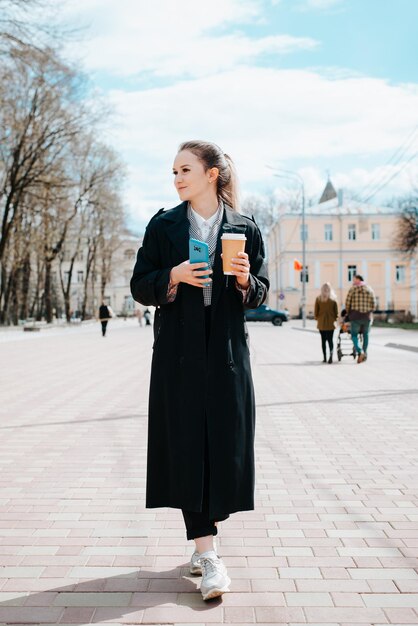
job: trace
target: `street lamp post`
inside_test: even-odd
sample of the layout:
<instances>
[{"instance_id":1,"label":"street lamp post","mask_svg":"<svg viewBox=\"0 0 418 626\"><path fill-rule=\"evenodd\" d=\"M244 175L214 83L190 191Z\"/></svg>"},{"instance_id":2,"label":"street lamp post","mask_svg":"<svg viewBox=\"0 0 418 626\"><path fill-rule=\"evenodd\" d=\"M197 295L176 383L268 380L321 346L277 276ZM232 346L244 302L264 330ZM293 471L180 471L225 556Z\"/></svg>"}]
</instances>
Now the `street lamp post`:
<instances>
[{"instance_id":1,"label":"street lamp post","mask_svg":"<svg viewBox=\"0 0 418 626\"><path fill-rule=\"evenodd\" d=\"M302 269L301 273L302 291L301 303L302 323L303 327L306 328L306 247L305 202L305 188L303 178L296 172L279 168L270 168L279 173L275 174L276 177L292 179L297 181L301 188L302 196L302 209L301 213L302 223Z\"/></svg>"},{"instance_id":2,"label":"street lamp post","mask_svg":"<svg viewBox=\"0 0 418 626\"><path fill-rule=\"evenodd\" d=\"M305 196L304 185L302 181L302 231L303 235L302 240L302 263L303 267L302 272L302 323L304 329L306 326L306 267L306 241L305 218Z\"/></svg>"}]
</instances>

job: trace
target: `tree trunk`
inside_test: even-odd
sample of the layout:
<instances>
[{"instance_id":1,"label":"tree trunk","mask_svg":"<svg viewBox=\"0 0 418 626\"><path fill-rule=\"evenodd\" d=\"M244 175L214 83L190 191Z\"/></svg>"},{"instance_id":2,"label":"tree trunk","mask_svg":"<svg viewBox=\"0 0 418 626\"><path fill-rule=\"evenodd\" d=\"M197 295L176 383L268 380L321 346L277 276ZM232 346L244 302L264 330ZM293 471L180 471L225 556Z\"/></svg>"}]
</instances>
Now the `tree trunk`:
<instances>
[{"instance_id":1,"label":"tree trunk","mask_svg":"<svg viewBox=\"0 0 418 626\"><path fill-rule=\"evenodd\" d=\"M29 291L30 285L31 267L29 255L24 259L22 270L22 279L21 283L22 291L22 297L20 307L19 317L24 320L28 317L29 303Z\"/></svg>"},{"instance_id":2,"label":"tree trunk","mask_svg":"<svg viewBox=\"0 0 418 626\"><path fill-rule=\"evenodd\" d=\"M45 264L45 269L44 292L45 312L45 316L47 323L52 323L53 319L52 295L51 292L51 261L48 259L46 259Z\"/></svg>"}]
</instances>

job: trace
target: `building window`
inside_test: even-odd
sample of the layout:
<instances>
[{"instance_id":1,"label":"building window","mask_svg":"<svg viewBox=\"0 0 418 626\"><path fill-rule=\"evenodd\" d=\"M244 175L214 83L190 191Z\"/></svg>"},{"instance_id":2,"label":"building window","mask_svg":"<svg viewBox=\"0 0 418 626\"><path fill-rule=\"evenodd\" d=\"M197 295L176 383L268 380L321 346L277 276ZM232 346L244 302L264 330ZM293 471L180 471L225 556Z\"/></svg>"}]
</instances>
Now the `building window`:
<instances>
[{"instance_id":1,"label":"building window","mask_svg":"<svg viewBox=\"0 0 418 626\"><path fill-rule=\"evenodd\" d=\"M355 265L348 265L348 282L352 282L354 278L354 277L357 273L357 266Z\"/></svg>"},{"instance_id":2,"label":"building window","mask_svg":"<svg viewBox=\"0 0 418 626\"><path fill-rule=\"evenodd\" d=\"M351 240L356 240L356 225L354 224L349 224L348 227L348 239Z\"/></svg>"},{"instance_id":3,"label":"building window","mask_svg":"<svg viewBox=\"0 0 418 626\"><path fill-rule=\"evenodd\" d=\"M84 281L84 272L82 271L78 271L77 274L77 282L79 283L83 283Z\"/></svg>"},{"instance_id":4,"label":"building window","mask_svg":"<svg viewBox=\"0 0 418 626\"><path fill-rule=\"evenodd\" d=\"M325 241L332 241L333 239L333 229L332 224L325 224Z\"/></svg>"},{"instance_id":5,"label":"building window","mask_svg":"<svg viewBox=\"0 0 418 626\"><path fill-rule=\"evenodd\" d=\"M376 224L376 223L371 225L371 234L372 240L380 240L380 224Z\"/></svg>"},{"instance_id":6,"label":"building window","mask_svg":"<svg viewBox=\"0 0 418 626\"><path fill-rule=\"evenodd\" d=\"M124 311L127 313L133 313L135 309L135 303L131 295L127 295L125 296L124 297Z\"/></svg>"},{"instance_id":7,"label":"building window","mask_svg":"<svg viewBox=\"0 0 418 626\"><path fill-rule=\"evenodd\" d=\"M69 271L64 271L64 281L65 285L67 285L69 281L70 273Z\"/></svg>"},{"instance_id":8,"label":"building window","mask_svg":"<svg viewBox=\"0 0 418 626\"><path fill-rule=\"evenodd\" d=\"M405 265L396 265L396 283L405 283L406 273L406 269Z\"/></svg>"},{"instance_id":9,"label":"building window","mask_svg":"<svg viewBox=\"0 0 418 626\"><path fill-rule=\"evenodd\" d=\"M308 283L309 281L309 268L306 264L305 266L305 270L302 269L300 272L300 282L303 282ZM305 275L305 279L304 277Z\"/></svg>"},{"instance_id":10,"label":"building window","mask_svg":"<svg viewBox=\"0 0 418 626\"><path fill-rule=\"evenodd\" d=\"M308 239L308 226L306 223L303 227L303 225L300 226L300 237L301 241L307 241Z\"/></svg>"}]
</instances>

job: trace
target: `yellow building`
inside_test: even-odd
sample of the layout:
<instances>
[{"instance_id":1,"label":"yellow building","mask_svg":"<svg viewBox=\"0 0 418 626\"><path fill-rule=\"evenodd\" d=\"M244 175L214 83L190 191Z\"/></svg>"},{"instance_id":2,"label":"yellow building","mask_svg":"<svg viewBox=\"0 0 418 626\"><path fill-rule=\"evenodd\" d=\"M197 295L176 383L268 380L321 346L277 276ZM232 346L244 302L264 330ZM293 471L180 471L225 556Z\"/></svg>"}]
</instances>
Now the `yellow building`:
<instances>
[{"instance_id":1,"label":"yellow building","mask_svg":"<svg viewBox=\"0 0 418 626\"><path fill-rule=\"evenodd\" d=\"M305 208L305 233L307 278L306 287L306 315L312 315L315 299L323 283L329 281L337 294L339 305L344 302L354 274L359 273L373 289L376 295L379 309L390 309L410 311L413 316L417 317L417 275L416 258L410 261L393 248L393 238L396 231L398 215L395 210L387 207L379 207L350 200L345 201L340 191L338 196L329 181L319 204ZM300 312L302 293L301 272L294 269L294 258L302 262L302 226L301 211L282 212L278 221L270 232L268 240L269 257L268 261L271 287L269 304L274 308L287 308L292 316Z\"/></svg>"}]
</instances>

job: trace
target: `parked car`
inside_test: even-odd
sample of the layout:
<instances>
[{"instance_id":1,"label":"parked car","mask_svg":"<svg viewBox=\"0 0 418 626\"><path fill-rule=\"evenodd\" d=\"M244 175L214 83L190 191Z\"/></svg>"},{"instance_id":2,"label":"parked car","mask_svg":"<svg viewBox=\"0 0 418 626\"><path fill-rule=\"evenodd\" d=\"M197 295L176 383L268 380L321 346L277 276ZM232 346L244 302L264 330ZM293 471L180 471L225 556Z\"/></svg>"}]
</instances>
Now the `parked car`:
<instances>
[{"instance_id":1,"label":"parked car","mask_svg":"<svg viewBox=\"0 0 418 626\"><path fill-rule=\"evenodd\" d=\"M255 309L246 309L245 314L245 319L248 321L270 321L276 326L281 326L283 322L289 321L289 314L287 311L279 310L274 310L264 304Z\"/></svg>"}]
</instances>

